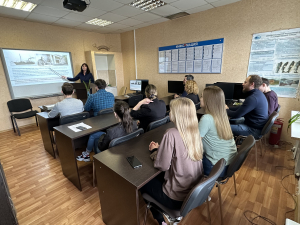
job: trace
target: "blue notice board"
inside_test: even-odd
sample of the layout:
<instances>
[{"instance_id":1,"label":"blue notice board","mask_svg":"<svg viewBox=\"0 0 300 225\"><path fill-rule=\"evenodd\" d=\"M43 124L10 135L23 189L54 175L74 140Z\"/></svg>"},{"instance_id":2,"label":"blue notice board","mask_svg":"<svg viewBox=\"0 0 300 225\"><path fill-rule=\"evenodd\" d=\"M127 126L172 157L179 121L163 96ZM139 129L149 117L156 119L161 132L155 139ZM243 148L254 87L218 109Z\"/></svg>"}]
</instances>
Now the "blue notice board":
<instances>
[{"instance_id":1,"label":"blue notice board","mask_svg":"<svg viewBox=\"0 0 300 225\"><path fill-rule=\"evenodd\" d=\"M222 66L223 46L224 42L224 38L219 39L209 40L205 41L188 43L163 47L159 47L159 52L158 56L159 60L159 73L221 73Z\"/></svg>"}]
</instances>

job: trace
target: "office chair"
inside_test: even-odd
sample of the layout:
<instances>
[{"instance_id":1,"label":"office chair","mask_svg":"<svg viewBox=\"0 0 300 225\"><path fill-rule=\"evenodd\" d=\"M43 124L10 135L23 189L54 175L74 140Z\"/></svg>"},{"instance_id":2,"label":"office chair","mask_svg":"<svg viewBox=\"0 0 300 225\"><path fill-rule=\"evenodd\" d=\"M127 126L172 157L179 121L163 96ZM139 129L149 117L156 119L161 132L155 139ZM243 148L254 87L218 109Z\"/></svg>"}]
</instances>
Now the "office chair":
<instances>
[{"instance_id":1,"label":"office chair","mask_svg":"<svg viewBox=\"0 0 300 225\"><path fill-rule=\"evenodd\" d=\"M278 103L278 107L276 111L278 114L280 111L281 107Z\"/></svg>"},{"instance_id":2,"label":"office chair","mask_svg":"<svg viewBox=\"0 0 300 225\"><path fill-rule=\"evenodd\" d=\"M256 160L256 170L258 170L257 155L257 142L261 142L260 143L261 149L261 157L262 155L262 146L263 148L262 141L263 139L266 134L269 133L272 127L273 126L276 119L279 115L275 110L269 117L268 121L267 122L263 128L261 132L260 138L254 140L257 141L255 142ZM240 139L244 139L247 137L245 136L240 135L239 137L238 135L236 142L237 142L237 144Z\"/></svg>"},{"instance_id":3,"label":"office chair","mask_svg":"<svg viewBox=\"0 0 300 225\"><path fill-rule=\"evenodd\" d=\"M211 224L209 205L208 197L211 191L214 186L215 182L224 169L226 162L224 159L220 159L214 166L209 176L205 179L200 179L198 183L189 193L186 197L181 207L181 209L177 210L172 210L166 207L158 202L146 193L142 195L144 199L148 202L144 222L145 225L146 223L148 208L153 207L160 212L166 216L171 225L178 220L178 218L184 217L193 209L203 204L206 200L207 204L208 216L209 223Z\"/></svg>"},{"instance_id":4,"label":"office chair","mask_svg":"<svg viewBox=\"0 0 300 225\"><path fill-rule=\"evenodd\" d=\"M16 119L22 119L29 118L35 116L36 122L37 127L38 125L36 114L39 113L35 110L32 110L32 106L30 100L28 99L14 99L7 102L7 105L11 115L10 116L14 132L16 132L16 130L17 128L18 135L21 136L20 131L17 124ZM22 111L26 111L28 112L24 112ZM13 112L17 112L16 114ZM21 112L22 112L24 113L18 113ZM31 110L29 111L26 110Z\"/></svg>"},{"instance_id":5,"label":"office chair","mask_svg":"<svg viewBox=\"0 0 300 225\"><path fill-rule=\"evenodd\" d=\"M122 143L134 138L144 133L144 130L141 128L131 133L121 137L117 138L116 138L112 140L111 141L108 148L111 148ZM95 181L96 177L95 172L95 167L94 158L93 160L93 187L95 187Z\"/></svg>"},{"instance_id":6,"label":"office chair","mask_svg":"<svg viewBox=\"0 0 300 225\"><path fill-rule=\"evenodd\" d=\"M134 95L129 97L128 102L130 108L132 108L136 106L138 102L142 100L143 99L143 95L141 94L137 94L139 95Z\"/></svg>"},{"instance_id":7,"label":"office chair","mask_svg":"<svg viewBox=\"0 0 300 225\"><path fill-rule=\"evenodd\" d=\"M108 109L103 109L99 111L97 115L107 114L110 113L114 112L113 108L106 108Z\"/></svg>"},{"instance_id":8,"label":"office chair","mask_svg":"<svg viewBox=\"0 0 300 225\"><path fill-rule=\"evenodd\" d=\"M146 132L147 132L154 129L167 123L171 121L170 120L169 116L167 116L162 119L155 121L151 122L147 127Z\"/></svg>"},{"instance_id":9,"label":"office chair","mask_svg":"<svg viewBox=\"0 0 300 225\"><path fill-rule=\"evenodd\" d=\"M82 112L80 113L73 114L65 116L64 116L60 118L60 125L62 125L78 121L83 120L89 118L89 112Z\"/></svg>"},{"instance_id":10,"label":"office chair","mask_svg":"<svg viewBox=\"0 0 300 225\"><path fill-rule=\"evenodd\" d=\"M196 110L200 109L200 102L196 104L195 103Z\"/></svg>"},{"instance_id":11,"label":"office chair","mask_svg":"<svg viewBox=\"0 0 300 225\"><path fill-rule=\"evenodd\" d=\"M247 157L251 149L254 145L255 144L255 140L253 136L249 135L243 142L241 146L240 146L238 150L238 154L236 155L231 163L228 168L225 177L219 177L216 182L216 187L218 188L219 200L221 219L221 225L223 225L223 219L222 204L221 193L221 189L220 185L222 184L226 184L231 176L232 178L233 176L234 183L235 195L237 195L236 184L235 176L235 172L238 171L243 164Z\"/></svg>"}]
</instances>

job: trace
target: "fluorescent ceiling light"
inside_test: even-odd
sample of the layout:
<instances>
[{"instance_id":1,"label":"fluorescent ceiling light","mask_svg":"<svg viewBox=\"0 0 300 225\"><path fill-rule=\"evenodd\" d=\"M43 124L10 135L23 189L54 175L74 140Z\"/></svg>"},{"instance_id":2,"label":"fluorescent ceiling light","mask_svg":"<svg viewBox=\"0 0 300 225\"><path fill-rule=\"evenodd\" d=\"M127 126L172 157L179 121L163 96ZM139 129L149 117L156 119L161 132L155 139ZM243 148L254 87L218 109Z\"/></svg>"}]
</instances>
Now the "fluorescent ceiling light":
<instances>
[{"instance_id":1,"label":"fluorescent ceiling light","mask_svg":"<svg viewBox=\"0 0 300 225\"><path fill-rule=\"evenodd\" d=\"M134 7L139 8L145 11L149 11L153 9L157 8L161 6L166 5L166 3L162 1L158 0L137 0L129 4L130 6Z\"/></svg>"},{"instance_id":2,"label":"fluorescent ceiling light","mask_svg":"<svg viewBox=\"0 0 300 225\"><path fill-rule=\"evenodd\" d=\"M30 2L26 2L21 0L0 0L0 6L2 6L19 10L27 11L31 12L36 6L37 5Z\"/></svg>"},{"instance_id":3,"label":"fluorescent ceiling light","mask_svg":"<svg viewBox=\"0 0 300 225\"><path fill-rule=\"evenodd\" d=\"M96 18L91 20L90 20L86 22L88 24L101 26L103 27L111 24L114 22L109 21Z\"/></svg>"}]
</instances>

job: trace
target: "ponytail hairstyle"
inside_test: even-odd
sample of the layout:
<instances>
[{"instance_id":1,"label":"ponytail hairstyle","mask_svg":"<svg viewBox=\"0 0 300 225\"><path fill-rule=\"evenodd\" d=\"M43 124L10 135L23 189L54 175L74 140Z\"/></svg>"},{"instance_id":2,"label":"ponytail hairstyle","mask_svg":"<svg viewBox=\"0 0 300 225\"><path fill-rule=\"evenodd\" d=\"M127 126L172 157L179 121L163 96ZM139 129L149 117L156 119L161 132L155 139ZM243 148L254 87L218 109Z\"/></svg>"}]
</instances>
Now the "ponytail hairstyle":
<instances>
[{"instance_id":1,"label":"ponytail hairstyle","mask_svg":"<svg viewBox=\"0 0 300 225\"><path fill-rule=\"evenodd\" d=\"M156 85L148 84L146 88L145 89L145 93L146 97L150 99L151 100L155 99L156 97L157 99L157 90L155 86Z\"/></svg>"},{"instance_id":2,"label":"ponytail hairstyle","mask_svg":"<svg viewBox=\"0 0 300 225\"><path fill-rule=\"evenodd\" d=\"M117 101L114 105L114 111L120 119L123 126L127 134L132 133L133 129L133 121L131 116L130 115L129 107L128 103L127 103L123 101Z\"/></svg>"}]
</instances>

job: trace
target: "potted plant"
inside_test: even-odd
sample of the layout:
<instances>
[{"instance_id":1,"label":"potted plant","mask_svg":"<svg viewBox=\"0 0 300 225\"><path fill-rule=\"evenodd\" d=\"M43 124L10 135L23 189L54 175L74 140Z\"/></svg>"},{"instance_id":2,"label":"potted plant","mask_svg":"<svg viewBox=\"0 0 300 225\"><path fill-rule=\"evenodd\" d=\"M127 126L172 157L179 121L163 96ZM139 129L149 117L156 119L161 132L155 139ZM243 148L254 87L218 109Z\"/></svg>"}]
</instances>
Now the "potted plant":
<instances>
[{"instance_id":1,"label":"potted plant","mask_svg":"<svg viewBox=\"0 0 300 225\"><path fill-rule=\"evenodd\" d=\"M287 131L293 123L300 119L300 113L298 110L298 113L293 116L289 119L288 124Z\"/></svg>"}]
</instances>

